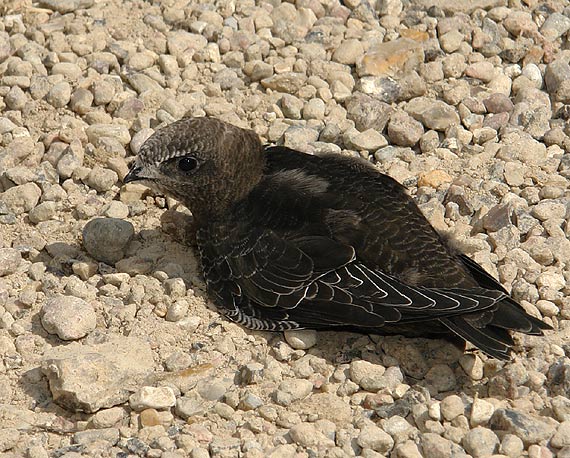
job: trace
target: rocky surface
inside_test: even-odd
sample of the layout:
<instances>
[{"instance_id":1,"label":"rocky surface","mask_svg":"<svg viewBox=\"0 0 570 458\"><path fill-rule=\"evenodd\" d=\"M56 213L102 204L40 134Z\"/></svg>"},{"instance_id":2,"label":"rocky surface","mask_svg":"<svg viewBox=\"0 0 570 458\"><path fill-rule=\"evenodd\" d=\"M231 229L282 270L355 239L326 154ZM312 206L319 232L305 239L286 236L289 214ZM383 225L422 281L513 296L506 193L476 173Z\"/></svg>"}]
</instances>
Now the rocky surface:
<instances>
[{"instance_id":1,"label":"rocky surface","mask_svg":"<svg viewBox=\"0 0 570 458\"><path fill-rule=\"evenodd\" d=\"M569 183L570 173L570 8L565 1L454 0L367 1L299 0L291 3L242 1L45 0L0 2L0 455L10 458L147 456L157 458L459 457L570 457L570 299ZM512 362L502 363L441 341L306 331L286 335L251 332L225 321L210 309L191 243L188 212L174 201L136 184L121 185L129 164L145 139L156 129L185 115L214 116L255 131L266 141L314 152L325 151L362 156L406 186L435 227L497 278L528 311L556 329L543 339L517 336L517 352Z\"/></svg>"}]
</instances>

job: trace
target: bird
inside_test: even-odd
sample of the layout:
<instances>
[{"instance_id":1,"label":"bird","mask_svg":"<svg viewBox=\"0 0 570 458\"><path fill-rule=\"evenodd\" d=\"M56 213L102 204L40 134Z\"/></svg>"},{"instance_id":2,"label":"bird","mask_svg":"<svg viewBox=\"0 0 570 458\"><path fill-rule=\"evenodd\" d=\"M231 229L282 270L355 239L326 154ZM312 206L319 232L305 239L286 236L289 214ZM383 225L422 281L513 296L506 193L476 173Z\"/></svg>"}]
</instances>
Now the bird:
<instances>
[{"instance_id":1,"label":"bird","mask_svg":"<svg viewBox=\"0 0 570 458\"><path fill-rule=\"evenodd\" d=\"M300 329L347 330L371 334L399 334L410 337L448 338L470 343L489 356L502 360L510 360L514 344L512 331L539 336L552 327L526 312L496 279L469 257L459 252L431 225L403 186L366 160L337 153L309 154L281 146L263 145L257 133L210 117L186 117L159 129L143 143L123 183L138 181L181 202L191 211L196 229L196 244L208 293L220 314L252 330L283 331Z\"/></svg>"}]
</instances>

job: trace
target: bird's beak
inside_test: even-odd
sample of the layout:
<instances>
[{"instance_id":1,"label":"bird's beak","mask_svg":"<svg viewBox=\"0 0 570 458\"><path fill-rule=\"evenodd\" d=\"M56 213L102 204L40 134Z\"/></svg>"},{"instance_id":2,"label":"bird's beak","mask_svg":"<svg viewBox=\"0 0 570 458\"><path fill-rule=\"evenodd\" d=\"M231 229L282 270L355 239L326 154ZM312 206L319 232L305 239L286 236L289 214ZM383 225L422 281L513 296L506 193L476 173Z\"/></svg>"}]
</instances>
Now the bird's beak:
<instances>
[{"instance_id":1,"label":"bird's beak","mask_svg":"<svg viewBox=\"0 0 570 458\"><path fill-rule=\"evenodd\" d=\"M127 175L124 177L123 182L125 184L131 182L141 180L145 178L141 175L143 168L139 165L135 163L130 169Z\"/></svg>"}]
</instances>

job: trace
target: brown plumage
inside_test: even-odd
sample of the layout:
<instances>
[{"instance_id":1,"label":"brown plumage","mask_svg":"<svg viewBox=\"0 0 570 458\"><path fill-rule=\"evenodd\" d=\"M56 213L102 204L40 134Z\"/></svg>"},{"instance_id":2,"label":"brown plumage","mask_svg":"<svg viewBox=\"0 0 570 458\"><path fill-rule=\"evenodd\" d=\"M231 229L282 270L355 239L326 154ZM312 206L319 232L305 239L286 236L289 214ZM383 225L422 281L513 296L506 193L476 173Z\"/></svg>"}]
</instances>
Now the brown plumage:
<instances>
[{"instance_id":1,"label":"brown plumage","mask_svg":"<svg viewBox=\"0 0 570 458\"><path fill-rule=\"evenodd\" d=\"M347 328L368 333L399 333L410 336L435 336L456 335L472 343L491 356L507 359L513 343L509 329L538 336L549 326L527 314L506 292L500 284L472 260L451 250L429 223L401 185L365 161L338 155L312 156L283 147L263 147L255 133L209 118L185 118L158 131L143 145L126 181L143 180L153 187L180 200L191 210L196 219L198 248L208 289L221 314L250 328L267 330Z\"/></svg>"}]
</instances>

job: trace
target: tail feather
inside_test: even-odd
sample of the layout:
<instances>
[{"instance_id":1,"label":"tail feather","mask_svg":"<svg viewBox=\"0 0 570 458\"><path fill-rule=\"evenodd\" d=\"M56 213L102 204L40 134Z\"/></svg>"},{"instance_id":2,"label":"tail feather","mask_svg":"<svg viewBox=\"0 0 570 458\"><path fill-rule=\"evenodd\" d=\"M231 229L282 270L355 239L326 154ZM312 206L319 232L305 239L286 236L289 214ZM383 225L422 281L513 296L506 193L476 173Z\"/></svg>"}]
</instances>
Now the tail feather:
<instances>
[{"instance_id":1,"label":"tail feather","mask_svg":"<svg viewBox=\"0 0 570 458\"><path fill-rule=\"evenodd\" d=\"M509 331L518 331L530 335L543 335L543 330L552 329L549 325L526 313L524 309L511 298L506 298L498 304L497 309L493 311L491 319L483 326L477 325L477 320L473 321L469 320L469 315L450 317L440 320L448 329L476 346L490 356L500 359L506 360L510 359L510 351L514 343Z\"/></svg>"},{"instance_id":2,"label":"tail feather","mask_svg":"<svg viewBox=\"0 0 570 458\"><path fill-rule=\"evenodd\" d=\"M456 316L439 320L454 333L471 343L490 356L502 360L506 360L510 359L510 351L511 345L497 340L489 335L488 328L478 329L473 326L460 316Z\"/></svg>"}]
</instances>

